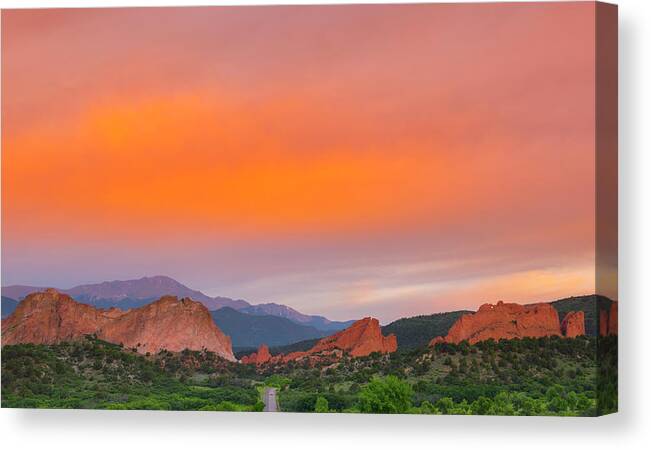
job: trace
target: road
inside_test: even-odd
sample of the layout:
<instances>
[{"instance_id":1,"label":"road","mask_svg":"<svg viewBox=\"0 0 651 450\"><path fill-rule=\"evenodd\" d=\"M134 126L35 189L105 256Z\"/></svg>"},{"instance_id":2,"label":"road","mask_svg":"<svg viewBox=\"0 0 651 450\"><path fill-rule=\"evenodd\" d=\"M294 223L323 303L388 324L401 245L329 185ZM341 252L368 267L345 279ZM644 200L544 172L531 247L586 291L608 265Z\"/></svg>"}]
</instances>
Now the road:
<instances>
[{"instance_id":1,"label":"road","mask_svg":"<svg viewBox=\"0 0 651 450\"><path fill-rule=\"evenodd\" d=\"M277 402L276 389L271 387L266 387L263 396L263 401L265 405L264 410L266 412L278 412L279 410Z\"/></svg>"}]
</instances>

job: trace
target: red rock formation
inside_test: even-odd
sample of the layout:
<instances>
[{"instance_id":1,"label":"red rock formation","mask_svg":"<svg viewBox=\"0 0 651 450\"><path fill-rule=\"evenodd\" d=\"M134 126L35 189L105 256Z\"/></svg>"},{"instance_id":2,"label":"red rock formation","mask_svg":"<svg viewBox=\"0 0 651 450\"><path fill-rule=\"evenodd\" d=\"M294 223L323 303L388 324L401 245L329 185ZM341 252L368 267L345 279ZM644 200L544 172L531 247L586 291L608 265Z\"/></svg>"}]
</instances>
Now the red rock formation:
<instances>
[{"instance_id":1,"label":"red rock formation","mask_svg":"<svg viewBox=\"0 0 651 450\"><path fill-rule=\"evenodd\" d=\"M608 335L618 335L618 302L612 302L610 308L608 320L608 325L607 329Z\"/></svg>"},{"instance_id":2,"label":"red rock formation","mask_svg":"<svg viewBox=\"0 0 651 450\"><path fill-rule=\"evenodd\" d=\"M585 315L583 311L573 311L566 314L561 324L561 331L564 336L570 338L585 335Z\"/></svg>"},{"instance_id":3,"label":"red rock formation","mask_svg":"<svg viewBox=\"0 0 651 450\"><path fill-rule=\"evenodd\" d=\"M201 303L186 299L179 300L175 297L166 296L151 304L124 312L117 309L101 310L77 302L67 295L51 289L41 292L31 294L24 299L10 316L2 321L2 344L37 343L48 344L77 339L88 334L95 334L100 339L115 343L120 343L129 348L136 348L139 353L155 353L163 349L174 351L207 349L226 359L234 361L230 340L213 322L209 312Z\"/></svg>"},{"instance_id":4,"label":"red rock formation","mask_svg":"<svg viewBox=\"0 0 651 450\"><path fill-rule=\"evenodd\" d=\"M585 334L585 316L583 311L576 312L572 311L568 313L561 324L556 310L552 305L544 303L529 305L522 305L511 303L506 304L500 301L496 305L488 304L482 305L476 313L467 314L459 318L450 329L446 337L438 336L430 341L430 346L445 342L458 344L463 341L467 341L471 344L490 339L496 340L529 337L562 336L567 337L574 337Z\"/></svg>"},{"instance_id":5,"label":"red rock formation","mask_svg":"<svg viewBox=\"0 0 651 450\"><path fill-rule=\"evenodd\" d=\"M465 340L471 344L488 339L508 339L526 337L539 337L556 335L561 336L560 324L557 311L549 304L522 305L511 303L506 304L500 301L497 305L483 304L476 313L467 314L459 318L451 328L445 338L436 338L431 341L430 345L440 342L459 343Z\"/></svg>"},{"instance_id":6,"label":"red rock formation","mask_svg":"<svg viewBox=\"0 0 651 450\"><path fill-rule=\"evenodd\" d=\"M346 351L353 357L366 356L373 352L388 353L397 351L397 340L394 334L387 337L382 335L378 320L373 318L367 317L354 323L348 328L328 337L322 339L308 352L313 353L317 353L328 350L339 349Z\"/></svg>"},{"instance_id":7,"label":"red rock formation","mask_svg":"<svg viewBox=\"0 0 651 450\"><path fill-rule=\"evenodd\" d=\"M346 329L318 341L310 350L303 352L295 352L285 355L278 355L272 358L272 362L285 362L306 359L314 361L324 358L341 358L345 352L354 357L366 356L374 352L387 353L395 352L397 348L397 340L395 335L383 336L377 319L368 317L355 322Z\"/></svg>"},{"instance_id":8,"label":"red rock formation","mask_svg":"<svg viewBox=\"0 0 651 450\"><path fill-rule=\"evenodd\" d=\"M263 344L258 348L258 351L246 356L241 358L241 362L245 364L254 364L258 365L263 364L269 361L272 357L270 353L267 345Z\"/></svg>"},{"instance_id":9,"label":"red rock formation","mask_svg":"<svg viewBox=\"0 0 651 450\"><path fill-rule=\"evenodd\" d=\"M599 335L602 336L606 336L608 333L608 311L604 309L600 309L599 312Z\"/></svg>"}]
</instances>

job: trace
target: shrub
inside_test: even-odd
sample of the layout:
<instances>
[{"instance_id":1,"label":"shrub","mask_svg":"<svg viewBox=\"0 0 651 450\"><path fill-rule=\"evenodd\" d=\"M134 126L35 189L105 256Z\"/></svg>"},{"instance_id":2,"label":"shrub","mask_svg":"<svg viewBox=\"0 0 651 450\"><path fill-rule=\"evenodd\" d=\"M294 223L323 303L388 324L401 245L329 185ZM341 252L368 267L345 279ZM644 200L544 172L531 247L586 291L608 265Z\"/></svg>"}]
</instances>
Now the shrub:
<instances>
[{"instance_id":1,"label":"shrub","mask_svg":"<svg viewBox=\"0 0 651 450\"><path fill-rule=\"evenodd\" d=\"M359 393L359 402L361 412L368 413L406 413L412 405L413 390L410 384L401 380L391 375L384 378L377 377L371 380Z\"/></svg>"}]
</instances>

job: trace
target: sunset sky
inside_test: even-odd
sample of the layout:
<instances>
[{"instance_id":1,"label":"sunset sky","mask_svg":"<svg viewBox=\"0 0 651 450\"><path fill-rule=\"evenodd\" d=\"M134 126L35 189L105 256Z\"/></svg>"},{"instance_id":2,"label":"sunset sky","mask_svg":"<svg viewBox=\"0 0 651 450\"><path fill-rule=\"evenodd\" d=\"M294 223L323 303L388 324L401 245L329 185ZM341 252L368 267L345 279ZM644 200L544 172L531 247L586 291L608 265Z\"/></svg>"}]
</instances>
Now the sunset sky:
<instances>
[{"instance_id":1,"label":"sunset sky","mask_svg":"<svg viewBox=\"0 0 651 450\"><path fill-rule=\"evenodd\" d=\"M50 285L64 288L83 283L164 274L205 293L245 299L253 303L273 301L337 320L372 315L384 322L404 316L476 307L485 302L547 300L595 291L594 18L593 3L430 5L325 7L244 7L2 11L2 284Z\"/></svg>"}]
</instances>

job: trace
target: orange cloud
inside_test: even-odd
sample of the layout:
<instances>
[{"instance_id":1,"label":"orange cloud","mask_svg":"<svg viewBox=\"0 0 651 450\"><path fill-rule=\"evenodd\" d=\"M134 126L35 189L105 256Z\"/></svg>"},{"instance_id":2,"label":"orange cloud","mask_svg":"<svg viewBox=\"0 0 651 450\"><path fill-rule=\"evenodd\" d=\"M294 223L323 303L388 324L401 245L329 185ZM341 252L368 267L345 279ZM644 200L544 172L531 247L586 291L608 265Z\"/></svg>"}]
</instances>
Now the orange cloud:
<instances>
[{"instance_id":1,"label":"orange cloud","mask_svg":"<svg viewBox=\"0 0 651 450\"><path fill-rule=\"evenodd\" d=\"M273 117L278 121L300 121L295 130L318 126L316 117L296 117L274 104L247 110L240 104L212 93L192 94L119 101L92 108L76 119L29 131L5 141L4 164L6 227L15 232L29 234L39 227L75 227L75 223L83 224L85 233L102 234L107 228L142 238L172 231L180 226L202 233L264 234L269 233L329 233L381 229L435 221L440 224L460 214L483 193L473 192L467 162L408 138L402 142L353 148L339 142L319 152L301 146L285 129L266 128L255 120Z\"/></svg>"}]
</instances>

